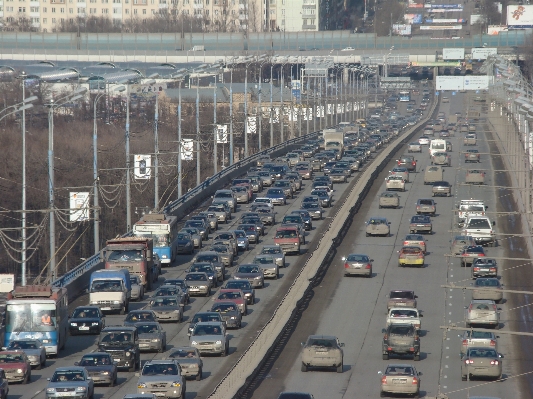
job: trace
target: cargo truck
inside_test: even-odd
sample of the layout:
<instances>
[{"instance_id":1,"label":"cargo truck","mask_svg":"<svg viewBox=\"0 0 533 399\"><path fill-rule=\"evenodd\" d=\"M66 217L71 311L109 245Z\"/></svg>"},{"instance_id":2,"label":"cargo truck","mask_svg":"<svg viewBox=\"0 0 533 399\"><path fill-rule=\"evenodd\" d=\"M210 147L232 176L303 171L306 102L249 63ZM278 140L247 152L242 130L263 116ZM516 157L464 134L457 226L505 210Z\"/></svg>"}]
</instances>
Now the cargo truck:
<instances>
[{"instance_id":1,"label":"cargo truck","mask_svg":"<svg viewBox=\"0 0 533 399\"><path fill-rule=\"evenodd\" d=\"M342 157L344 146L344 132L334 129L325 129L323 132L324 140L324 144L325 150L335 150L335 149L339 151L339 158Z\"/></svg>"},{"instance_id":2,"label":"cargo truck","mask_svg":"<svg viewBox=\"0 0 533 399\"><path fill-rule=\"evenodd\" d=\"M115 270L105 269L96 271L91 274L89 285L89 301L90 305L99 307L103 311L117 311L122 315L129 311L129 303L131 296L131 286L130 275L127 269L121 269Z\"/></svg>"}]
</instances>

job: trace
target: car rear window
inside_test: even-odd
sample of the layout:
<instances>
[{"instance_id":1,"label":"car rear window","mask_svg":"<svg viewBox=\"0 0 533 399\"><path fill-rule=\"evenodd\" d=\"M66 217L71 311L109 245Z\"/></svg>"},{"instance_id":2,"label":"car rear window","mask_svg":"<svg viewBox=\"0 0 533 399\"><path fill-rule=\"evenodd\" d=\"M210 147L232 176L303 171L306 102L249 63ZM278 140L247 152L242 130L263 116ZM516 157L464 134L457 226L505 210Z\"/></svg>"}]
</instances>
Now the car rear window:
<instances>
[{"instance_id":1,"label":"car rear window","mask_svg":"<svg viewBox=\"0 0 533 399\"><path fill-rule=\"evenodd\" d=\"M468 224L467 228L470 229L491 229L491 225L487 219L471 219Z\"/></svg>"}]
</instances>

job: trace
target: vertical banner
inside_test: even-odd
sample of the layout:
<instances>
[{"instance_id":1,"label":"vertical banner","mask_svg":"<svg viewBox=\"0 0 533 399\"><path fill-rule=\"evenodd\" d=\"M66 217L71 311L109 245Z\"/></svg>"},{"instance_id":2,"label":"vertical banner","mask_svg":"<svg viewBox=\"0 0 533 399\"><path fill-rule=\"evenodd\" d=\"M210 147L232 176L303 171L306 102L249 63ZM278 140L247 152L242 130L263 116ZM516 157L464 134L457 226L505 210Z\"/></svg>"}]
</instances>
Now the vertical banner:
<instances>
[{"instance_id":1,"label":"vertical banner","mask_svg":"<svg viewBox=\"0 0 533 399\"><path fill-rule=\"evenodd\" d=\"M70 221L73 222L85 221L89 219L89 206L90 192L69 192L70 208Z\"/></svg>"},{"instance_id":2,"label":"vertical banner","mask_svg":"<svg viewBox=\"0 0 533 399\"><path fill-rule=\"evenodd\" d=\"M255 116L251 116L247 117L247 122L246 133L249 134L255 134L257 131L256 127L257 121Z\"/></svg>"},{"instance_id":3,"label":"vertical banner","mask_svg":"<svg viewBox=\"0 0 533 399\"><path fill-rule=\"evenodd\" d=\"M217 125L216 128L216 132L217 144L224 144L228 142L228 136L227 132L228 128L227 125Z\"/></svg>"},{"instance_id":4,"label":"vertical banner","mask_svg":"<svg viewBox=\"0 0 533 399\"><path fill-rule=\"evenodd\" d=\"M134 155L134 179L151 179L151 155Z\"/></svg>"},{"instance_id":5,"label":"vertical banner","mask_svg":"<svg viewBox=\"0 0 533 399\"><path fill-rule=\"evenodd\" d=\"M194 144L194 143L193 139L183 139L181 145L181 159L185 161L189 161L193 160Z\"/></svg>"},{"instance_id":6,"label":"vertical banner","mask_svg":"<svg viewBox=\"0 0 533 399\"><path fill-rule=\"evenodd\" d=\"M325 107L323 105L319 105L317 108L317 117L321 118L324 117L325 113Z\"/></svg>"},{"instance_id":7,"label":"vertical banner","mask_svg":"<svg viewBox=\"0 0 533 399\"><path fill-rule=\"evenodd\" d=\"M334 107L333 109L334 104L329 104L328 102L327 107L327 113L328 115L332 114Z\"/></svg>"}]
</instances>

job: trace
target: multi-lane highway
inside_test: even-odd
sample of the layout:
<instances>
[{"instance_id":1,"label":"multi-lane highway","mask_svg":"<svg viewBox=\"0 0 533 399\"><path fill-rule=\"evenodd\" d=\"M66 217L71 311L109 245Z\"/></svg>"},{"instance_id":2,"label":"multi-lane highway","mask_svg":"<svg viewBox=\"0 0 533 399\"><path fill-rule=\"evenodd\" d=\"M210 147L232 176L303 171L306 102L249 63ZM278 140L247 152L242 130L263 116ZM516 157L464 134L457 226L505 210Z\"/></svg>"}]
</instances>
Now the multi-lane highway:
<instances>
[{"instance_id":1,"label":"multi-lane highway","mask_svg":"<svg viewBox=\"0 0 533 399\"><path fill-rule=\"evenodd\" d=\"M283 351L253 395L254 399L264 399L276 397L275 393L283 391L303 391L312 393L315 398L379 398L380 386L379 370L383 371L388 363L405 362L413 364L423 375L421 379L421 396L435 396L440 392L457 399L475 395L496 396L502 398L530 397L518 387L521 378L517 378L520 355L513 347L509 335L499 334L499 350L504 355L503 370L505 381L495 382L481 380L461 381L459 351L461 342L456 331L445 333L439 326L454 324L464 328L465 307L470 303L471 290L445 290L441 285L453 283L466 286L472 282L469 268L461 268L459 260L448 257L454 226L454 207L459 199L477 198L485 200L491 211L495 211L500 200L495 190L492 160L489 154L489 146L481 123L478 128L478 150L484 154L480 165L465 164L460 153L464 148L461 134L449 139L453 143L452 168L446 168L445 179L453 184L453 196L437 198L437 215L432 217L433 235L427 235L428 253L425 268L399 268L397 251L401 248L404 237L409 233L409 219L415 212L416 199L431 197L431 186L423 185L423 170L431 163L425 146L418 157L418 173L412 174L405 193L400 193L401 209L378 209L377 195L385 189L383 180L386 172L377 181L352 224L342 244L338 247L336 258L322 282L315 290L313 298ZM416 362L411 358L394 358L386 361L381 358L382 329L385 325L387 293L393 289L413 289L418 296L418 306L423 312L421 346L421 360ZM310 371L304 374L300 369L300 344L311 334L337 335L344 344L344 370L342 374L326 371ZM343 277L342 257L349 253L365 253L374 259L372 280ZM391 223L392 237L365 237L364 223L370 216L386 216ZM464 186L466 168L487 168L486 186ZM447 114L466 111L473 96L458 95L448 104L441 104L439 109ZM501 331L508 330L509 321L515 314L505 300L501 306ZM485 249L488 256L503 257L508 241L502 238L498 247ZM504 213L498 217L493 213L497 231L506 228ZM505 284L508 271L504 271L502 280ZM500 269L505 270L505 262L500 260Z\"/></svg>"},{"instance_id":2,"label":"multi-lane highway","mask_svg":"<svg viewBox=\"0 0 533 399\"><path fill-rule=\"evenodd\" d=\"M312 240L318 236L334 209L327 209L323 221L313 221L313 230L307 233L306 240L308 244L303 247L301 256L287 256L287 269L280 269L280 280L266 280L266 287L256 291L256 304L249 307L249 314L244 317L242 329L230 331L230 355L224 358L208 357L204 359L203 381L187 381L187 398L206 397L212 390L254 338L257 332L266 322L297 274L302 263L317 244ZM10 395L21 397L45 398L46 378L51 377L56 367L72 365L85 353L96 350L97 336L78 336L69 338L65 350L61 352L57 359L48 359L45 369L32 371L32 382L28 385L11 385ZM196 312L210 309L212 303L211 298L195 297L185 309L184 321L179 324L162 324L167 333L167 352L174 347L188 345L187 329L188 321ZM137 378L134 373L120 372L117 387L96 387L95 398L122 398L125 394L137 392ZM276 227L270 227L258 245L251 246L251 250L240 254L234 262L234 265L251 261L261 246L267 244L273 244L273 236ZM307 181L299 194L285 206L276 207L276 219L279 223L285 214L300 207L302 196L310 194L311 184ZM174 266L165 269L160 280L172 278L183 277L192 257L183 255ZM348 184L335 184L334 200L339 200L347 188L352 185L359 173L355 173ZM219 225L219 231L233 228L238 222L241 213L248 210L247 205L239 205L238 210L229 225ZM125 316L110 315L106 316L106 325L122 325ZM144 301L130 304L131 311L145 306L149 295L146 295ZM71 305L71 309L77 306L87 304L87 296L82 296ZM142 360L165 357L164 354L142 354ZM236 266L227 269L226 277L230 276ZM208 247L210 240L204 243L204 248Z\"/></svg>"}]
</instances>

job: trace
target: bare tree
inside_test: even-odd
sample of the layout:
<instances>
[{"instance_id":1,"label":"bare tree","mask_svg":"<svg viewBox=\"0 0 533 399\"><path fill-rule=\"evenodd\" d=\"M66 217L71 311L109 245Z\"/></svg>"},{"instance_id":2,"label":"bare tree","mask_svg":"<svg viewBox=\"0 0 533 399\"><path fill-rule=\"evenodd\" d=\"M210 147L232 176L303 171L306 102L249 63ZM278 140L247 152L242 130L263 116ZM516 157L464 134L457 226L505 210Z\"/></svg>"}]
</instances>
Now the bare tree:
<instances>
[{"instance_id":1,"label":"bare tree","mask_svg":"<svg viewBox=\"0 0 533 399\"><path fill-rule=\"evenodd\" d=\"M374 19L374 24L375 32L377 36L388 36L391 32L392 28L392 24L399 22L404 22L404 17L405 7L399 1L395 0L387 0L382 3L379 3L377 7Z\"/></svg>"},{"instance_id":2,"label":"bare tree","mask_svg":"<svg viewBox=\"0 0 533 399\"><path fill-rule=\"evenodd\" d=\"M262 19L261 8L257 5L256 0L248 0L247 5L246 3L247 9L246 18L247 30L250 32L257 32L262 31Z\"/></svg>"}]
</instances>

